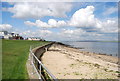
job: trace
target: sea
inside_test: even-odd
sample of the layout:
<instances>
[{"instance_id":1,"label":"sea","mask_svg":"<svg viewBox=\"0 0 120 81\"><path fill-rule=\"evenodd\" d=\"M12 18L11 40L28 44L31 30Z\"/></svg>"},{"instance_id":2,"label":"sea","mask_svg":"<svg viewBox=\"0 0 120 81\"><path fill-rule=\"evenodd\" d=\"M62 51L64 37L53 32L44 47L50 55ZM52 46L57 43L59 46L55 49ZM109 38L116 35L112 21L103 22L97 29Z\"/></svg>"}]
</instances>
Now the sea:
<instances>
[{"instance_id":1,"label":"sea","mask_svg":"<svg viewBox=\"0 0 120 81\"><path fill-rule=\"evenodd\" d=\"M85 42L81 41L83 42L80 42L76 41L78 42L74 41L66 41L61 43L66 44L79 49L80 50L84 51L93 52L99 54L99 53L104 54L115 56L117 57L120 56L118 50L118 45L120 45L120 42Z\"/></svg>"}]
</instances>

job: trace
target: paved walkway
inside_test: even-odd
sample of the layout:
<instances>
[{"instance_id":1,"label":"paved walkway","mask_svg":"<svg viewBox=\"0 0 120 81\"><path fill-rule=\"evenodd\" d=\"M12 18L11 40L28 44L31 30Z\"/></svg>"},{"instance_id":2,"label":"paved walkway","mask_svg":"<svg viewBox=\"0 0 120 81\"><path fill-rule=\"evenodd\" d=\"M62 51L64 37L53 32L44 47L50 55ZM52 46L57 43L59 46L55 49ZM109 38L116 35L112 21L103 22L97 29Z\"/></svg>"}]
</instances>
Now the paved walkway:
<instances>
[{"instance_id":1,"label":"paved walkway","mask_svg":"<svg viewBox=\"0 0 120 81\"><path fill-rule=\"evenodd\" d=\"M29 77L29 79L39 79L39 78L36 71L35 70L31 62L30 54L29 53L29 57L26 64Z\"/></svg>"}]
</instances>

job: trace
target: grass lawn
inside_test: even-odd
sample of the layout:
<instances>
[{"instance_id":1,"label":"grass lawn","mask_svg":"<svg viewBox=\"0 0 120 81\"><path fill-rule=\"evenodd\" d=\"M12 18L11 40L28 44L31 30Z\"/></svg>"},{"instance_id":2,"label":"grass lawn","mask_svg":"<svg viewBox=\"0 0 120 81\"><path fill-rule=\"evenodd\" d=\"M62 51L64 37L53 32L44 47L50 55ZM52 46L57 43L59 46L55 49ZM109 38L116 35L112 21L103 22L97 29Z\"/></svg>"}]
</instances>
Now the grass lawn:
<instances>
[{"instance_id":1,"label":"grass lawn","mask_svg":"<svg viewBox=\"0 0 120 81\"><path fill-rule=\"evenodd\" d=\"M30 45L34 44L38 44L42 45L48 43L48 42L35 41L21 40L2 40L2 79L28 79L28 76L26 66L26 62L28 58L29 53L29 49Z\"/></svg>"}]
</instances>

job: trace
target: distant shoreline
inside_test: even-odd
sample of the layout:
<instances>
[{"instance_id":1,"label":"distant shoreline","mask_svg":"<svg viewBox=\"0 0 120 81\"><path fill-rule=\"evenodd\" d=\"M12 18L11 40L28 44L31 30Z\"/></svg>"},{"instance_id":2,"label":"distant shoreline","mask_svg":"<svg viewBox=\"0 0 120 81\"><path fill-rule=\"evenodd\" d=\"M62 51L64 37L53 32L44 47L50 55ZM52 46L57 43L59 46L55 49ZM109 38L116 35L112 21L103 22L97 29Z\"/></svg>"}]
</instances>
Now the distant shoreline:
<instances>
[{"instance_id":1,"label":"distant shoreline","mask_svg":"<svg viewBox=\"0 0 120 81\"><path fill-rule=\"evenodd\" d=\"M74 47L70 45L66 44L64 44L61 42L55 42L58 44L63 45L67 47L78 49L83 49L85 48Z\"/></svg>"},{"instance_id":2,"label":"distant shoreline","mask_svg":"<svg viewBox=\"0 0 120 81\"><path fill-rule=\"evenodd\" d=\"M103 55L115 57L120 58L117 56L113 56L112 54L100 53L93 52L82 50L79 49L86 49L84 48L74 47L70 45L62 43L63 42L55 42L58 44L63 45L67 47L78 49L81 51L89 53L95 53L93 54Z\"/></svg>"},{"instance_id":3,"label":"distant shoreline","mask_svg":"<svg viewBox=\"0 0 120 81\"><path fill-rule=\"evenodd\" d=\"M120 42L120 41L60 41L63 42Z\"/></svg>"}]
</instances>

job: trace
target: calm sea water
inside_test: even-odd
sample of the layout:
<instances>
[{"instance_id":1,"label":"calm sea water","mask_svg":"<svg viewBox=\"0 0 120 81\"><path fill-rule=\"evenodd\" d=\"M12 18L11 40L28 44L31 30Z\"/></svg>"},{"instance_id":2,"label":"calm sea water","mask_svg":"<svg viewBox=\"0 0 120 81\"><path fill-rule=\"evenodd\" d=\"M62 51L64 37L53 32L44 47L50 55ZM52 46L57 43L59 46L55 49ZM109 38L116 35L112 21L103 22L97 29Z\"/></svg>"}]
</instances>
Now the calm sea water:
<instances>
[{"instance_id":1,"label":"calm sea water","mask_svg":"<svg viewBox=\"0 0 120 81\"><path fill-rule=\"evenodd\" d=\"M84 50L85 51L99 53L106 54L114 56L118 56L118 42L61 42L68 45L71 45L73 47L82 48L84 48L79 50Z\"/></svg>"}]
</instances>

